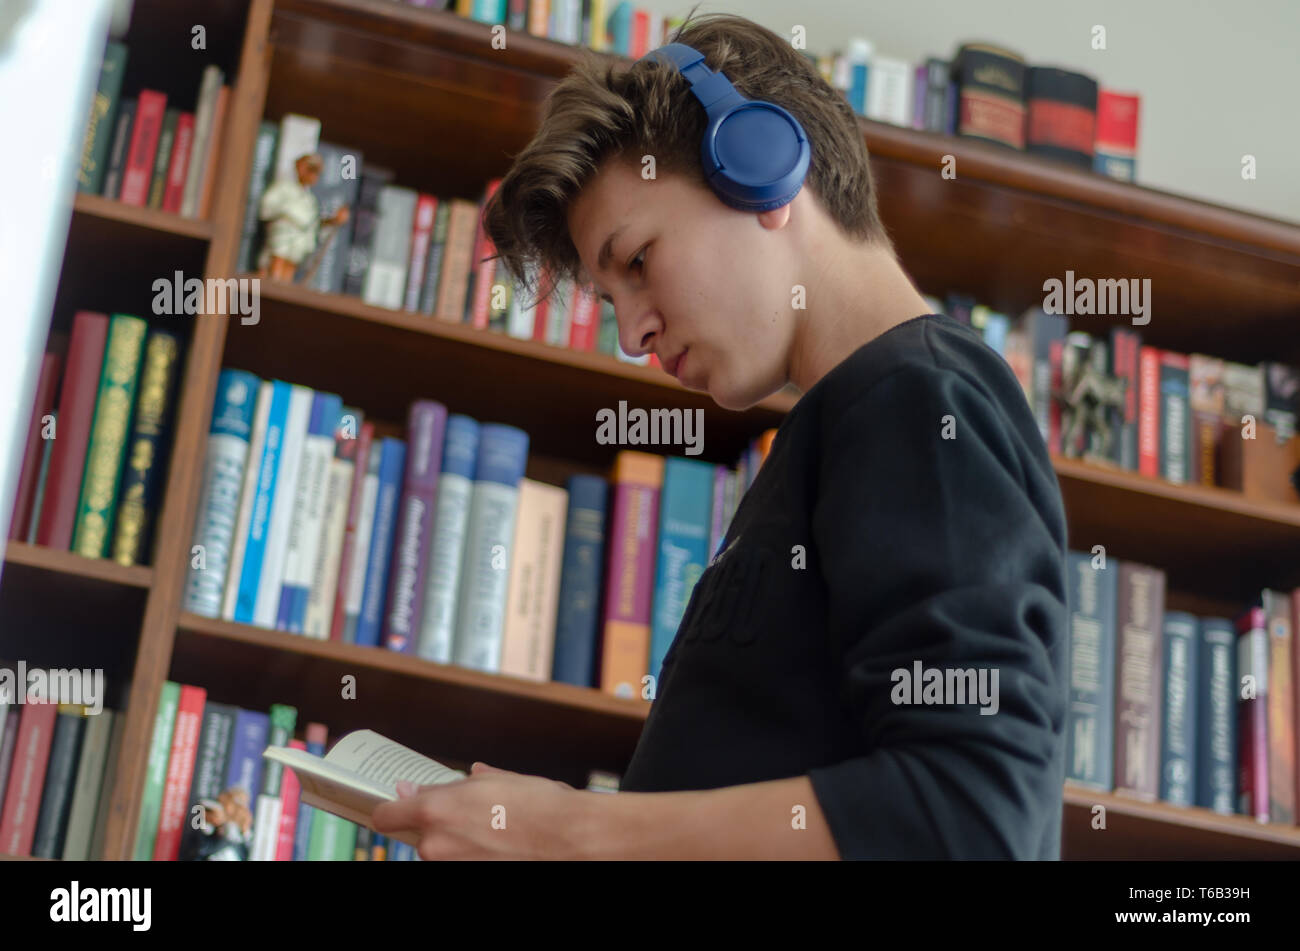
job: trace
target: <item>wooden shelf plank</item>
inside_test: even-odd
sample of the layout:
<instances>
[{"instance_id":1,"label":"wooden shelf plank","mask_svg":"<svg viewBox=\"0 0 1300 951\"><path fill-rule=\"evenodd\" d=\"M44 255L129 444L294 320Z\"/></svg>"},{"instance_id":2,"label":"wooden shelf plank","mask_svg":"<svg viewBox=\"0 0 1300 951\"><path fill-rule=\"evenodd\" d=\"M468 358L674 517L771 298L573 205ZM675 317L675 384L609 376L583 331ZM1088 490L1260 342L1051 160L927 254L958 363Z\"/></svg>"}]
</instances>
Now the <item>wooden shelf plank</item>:
<instances>
[{"instance_id":1,"label":"wooden shelf plank","mask_svg":"<svg viewBox=\"0 0 1300 951\"><path fill-rule=\"evenodd\" d=\"M1063 823L1063 858L1125 860L1154 859L1239 859L1300 860L1300 827L1259 823L1245 816L1227 816L1200 807L1180 807L1161 802L1146 802L1120 795L1095 791L1067 782L1065 786L1065 809ZM1105 808L1106 829L1092 828L1097 805Z\"/></svg>"},{"instance_id":2,"label":"wooden shelf plank","mask_svg":"<svg viewBox=\"0 0 1300 951\"><path fill-rule=\"evenodd\" d=\"M134 206L100 196L77 192L74 201L74 213L121 223L128 225L197 240L209 240L214 232L210 221L186 218L178 215L153 209Z\"/></svg>"},{"instance_id":3,"label":"wooden shelf plank","mask_svg":"<svg viewBox=\"0 0 1300 951\"><path fill-rule=\"evenodd\" d=\"M10 540L5 550L4 560L9 563L20 564L49 571L131 587L148 589L152 583L153 570L145 566L123 566L109 559L91 559L71 552Z\"/></svg>"}]
</instances>

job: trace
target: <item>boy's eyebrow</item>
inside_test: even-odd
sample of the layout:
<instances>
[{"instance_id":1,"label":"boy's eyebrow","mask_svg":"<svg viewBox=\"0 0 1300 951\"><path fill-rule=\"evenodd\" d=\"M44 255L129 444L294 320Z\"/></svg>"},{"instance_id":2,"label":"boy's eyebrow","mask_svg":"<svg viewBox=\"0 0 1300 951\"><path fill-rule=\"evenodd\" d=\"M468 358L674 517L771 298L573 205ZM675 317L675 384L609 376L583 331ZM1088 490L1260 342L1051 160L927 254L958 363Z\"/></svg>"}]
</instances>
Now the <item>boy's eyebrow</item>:
<instances>
[{"instance_id":1,"label":"boy's eyebrow","mask_svg":"<svg viewBox=\"0 0 1300 951\"><path fill-rule=\"evenodd\" d=\"M612 254L612 244L624 231L626 227L620 227L610 234L605 241L599 253L597 265L599 270L604 271Z\"/></svg>"}]
</instances>

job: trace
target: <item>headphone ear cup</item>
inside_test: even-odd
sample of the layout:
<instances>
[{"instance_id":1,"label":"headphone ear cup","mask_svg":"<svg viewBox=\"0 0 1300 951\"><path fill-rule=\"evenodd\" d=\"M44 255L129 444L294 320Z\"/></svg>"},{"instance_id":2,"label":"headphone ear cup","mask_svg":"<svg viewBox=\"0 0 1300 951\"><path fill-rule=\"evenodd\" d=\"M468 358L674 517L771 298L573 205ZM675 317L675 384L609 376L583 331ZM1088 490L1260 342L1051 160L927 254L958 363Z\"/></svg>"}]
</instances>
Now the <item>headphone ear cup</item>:
<instances>
[{"instance_id":1,"label":"headphone ear cup","mask_svg":"<svg viewBox=\"0 0 1300 951\"><path fill-rule=\"evenodd\" d=\"M715 190L723 201L742 210L760 211L782 206L792 200L801 187L810 163L810 148L807 138L797 120L781 107L763 101L745 101L727 112L708 128L701 144L702 161Z\"/></svg>"}]
</instances>

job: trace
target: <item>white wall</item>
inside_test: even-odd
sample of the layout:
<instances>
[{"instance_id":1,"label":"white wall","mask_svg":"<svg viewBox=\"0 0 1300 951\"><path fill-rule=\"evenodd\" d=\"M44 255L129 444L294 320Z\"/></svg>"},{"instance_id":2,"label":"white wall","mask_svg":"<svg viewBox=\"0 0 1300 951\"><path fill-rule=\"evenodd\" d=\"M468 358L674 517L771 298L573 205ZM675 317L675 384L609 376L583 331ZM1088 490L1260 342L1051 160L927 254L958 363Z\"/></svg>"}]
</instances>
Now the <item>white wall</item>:
<instances>
[{"instance_id":1,"label":"white wall","mask_svg":"<svg viewBox=\"0 0 1300 951\"><path fill-rule=\"evenodd\" d=\"M1300 223L1300 0L907 0L735 0L700 5L700 12L738 13L788 37L795 23L806 27L808 49L815 54L843 49L851 34L870 38L879 54L918 62L931 55L950 58L962 41L985 40L1016 50L1032 65L1052 65L1089 73L1104 86L1141 95L1137 174L1142 185ZM1092 27L1099 24L1106 28L1107 50L1092 50ZM1256 157L1257 179L1242 180L1242 156ZM690 3L671 8L685 12Z\"/></svg>"}]
</instances>

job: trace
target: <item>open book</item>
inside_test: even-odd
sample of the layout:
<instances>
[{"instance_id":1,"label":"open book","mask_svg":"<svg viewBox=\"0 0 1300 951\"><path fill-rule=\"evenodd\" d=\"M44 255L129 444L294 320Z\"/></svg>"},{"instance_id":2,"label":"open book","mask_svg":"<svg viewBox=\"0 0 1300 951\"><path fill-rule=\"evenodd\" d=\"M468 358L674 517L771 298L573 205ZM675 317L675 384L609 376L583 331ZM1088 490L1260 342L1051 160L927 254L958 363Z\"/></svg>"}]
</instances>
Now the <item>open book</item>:
<instances>
[{"instance_id":1,"label":"open book","mask_svg":"<svg viewBox=\"0 0 1300 951\"><path fill-rule=\"evenodd\" d=\"M397 799L396 782L406 780L420 786L451 782L464 778L465 773L447 767L371 730L358 730L342 736L324 758L297 749L273 746L263 752L264 758L292 769L300 782L302 802L369 828L371 811L380 803ZM391 837L415 847L419 844L413 832Z\"/></svg>"}]
</instances>

